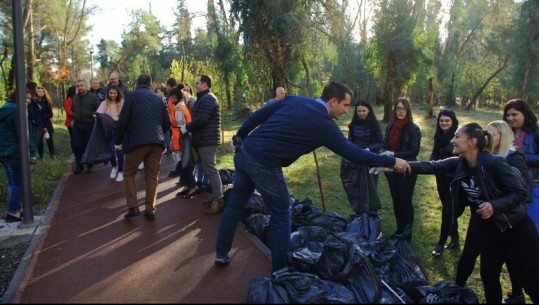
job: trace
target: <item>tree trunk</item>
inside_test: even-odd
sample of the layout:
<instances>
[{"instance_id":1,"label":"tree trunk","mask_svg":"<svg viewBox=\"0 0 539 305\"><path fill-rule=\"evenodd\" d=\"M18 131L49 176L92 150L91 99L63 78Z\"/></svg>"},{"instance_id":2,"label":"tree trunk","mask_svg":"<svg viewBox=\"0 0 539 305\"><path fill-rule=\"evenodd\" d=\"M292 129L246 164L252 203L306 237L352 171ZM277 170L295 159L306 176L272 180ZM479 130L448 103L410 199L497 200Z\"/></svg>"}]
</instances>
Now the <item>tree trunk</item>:
<instances>
[{"instance_id":1,"label":"tree trunk","mask_svg":"<svg viewBox=\"0 0 539 305\"><path fill-rule=\"evenodd\" d=\"M26 66L27 70L26 74L27 80L32 81L34 80L35 59L35 55L34 42L35 36L33 26L32 0L27 0L25 7L25 13L26 26L28 35L27 60Z\"/></svg>"},{"instance_id":2,"label":"tree trunk","mask_svg":"<svg viewBox=\"0 0 539 305\"><path fill-rule=\"evenodd\" d=\"M432 118L434 117L433 110L434 105L433 104L434 93L433 86L433 81L431 76L428 80L428 112L427 116L428 118Z\"/></svg>"},{"instance_id":3,"label":"tree trunk","mask_svg":"<svg viewBox=\"0 0 539 305\"><path fill-rule=\"evenodd\" d=\"M526 51L525 53L527 57L525 66L523 68L522 77L522 81L519 89L517 93L517 97L523 97L526 93L530 76L532 72L535 53L534 48L535 42L538 36L537 30L539 21L539 4L535 1L530 1L531 8L529 17L530 23L529 27L530 29L526 43L525 47Z\"/></svg>"},{"instance_id":4,"label":"tree trunk","mask_svg":"<svg viewBox=\"0 0 539 305\"><path fill-rule=\"evenodd\" d=\"M503 63L501 67L500 67L489 76L483 84L476 92L472 97L470 103L474 105L474 110L478 99L481 94L491 81L507 66L508 56L507 56Z\"/></svg>"}]
</instances>

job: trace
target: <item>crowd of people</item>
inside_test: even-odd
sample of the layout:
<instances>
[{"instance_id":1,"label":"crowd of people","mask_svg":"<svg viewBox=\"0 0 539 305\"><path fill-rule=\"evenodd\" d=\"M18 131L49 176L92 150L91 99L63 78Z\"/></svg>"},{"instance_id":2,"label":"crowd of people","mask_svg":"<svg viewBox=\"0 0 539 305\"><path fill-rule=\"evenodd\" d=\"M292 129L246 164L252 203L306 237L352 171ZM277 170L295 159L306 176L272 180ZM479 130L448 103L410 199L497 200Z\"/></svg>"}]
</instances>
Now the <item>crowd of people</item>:
<instances>
[{"instance_id":1,"label":"crowd of people","mask_svg":"<svg viewBox=\"0 0 539 305\"><path fill-rule=\"evenodd\" d=\"M111 72L108 85L102 86L94 77L88 90L86 80L79 80L67 90L64 106L71 147L75 162L73 174L92 173L94 162L86 162L89 148L92 144L101 118L106 117L112 127L103 132L106 157L98 160L111 165L110 179L124 184L127 204L126 221L142 214L138 204L135 174L143 168L146 186L144 217L150 221L155 220L158 179L163 155L170 154L177 166L167 175L179 178L177 197L194 198L205 188L212 195L204 202L208 216L223 213L215 241L215 265L228 265L231 261L229 254L237 227L248 200L256 189L268 205L272 272L286 266L291 230L291 215L288 189L282 168L290 165L300 157L323 145L341 157L341 180L355 217L381 209L378 191L378 172L385 172L397 228L390 238L412 239L414 220L413 196L418 174L434 174L442 208L439 238L431 254L439 258L445 250L460 248L458 220L468 206L470 217L455 277L457 285L465 286L478 258L487 303L502 302L500 276L503 264L507 265L513 288L505 302L522 303L526 292L534 303L539 301L539 236L534 223L526 212L526 204L532 202L539 164L539 129L535 115L524 99L513 99L504 104L502 120L492 121L484 127L474 122L460 123L453 109L443 109L438 113L429 161L418 161L422 133L412 116L412 103L406 98L399 98L393 103L391 120L383 133L371 105L365 100L354 101L353 92L343 83L329 82L318 99L301 96L287 96L284 87L277 87L273 98L246 119L232 138L234 149L234 184L226 205L217 162L217 152L221 142L221 112L218 99L212 91L212 78L208 75L198 75L195 80L196 96L189 83L179 83L171 77L164 86L155 87L149 75L141 74L130 92L122 82L117 72ZM5 219L9 222L22 221L20 168L18 146L12 145L16 135L16 96L14 90L8 102L0 109L0 161L6 170L8 181L8 209ZM43 161L45 142L51 159L55 157L52 100L45 88L29 81L26 90L28 116L30 164L35 164L37 156ZM336 122L348 110L351 104L354 110L346 137Z\"/></svg>"}]
</instances>

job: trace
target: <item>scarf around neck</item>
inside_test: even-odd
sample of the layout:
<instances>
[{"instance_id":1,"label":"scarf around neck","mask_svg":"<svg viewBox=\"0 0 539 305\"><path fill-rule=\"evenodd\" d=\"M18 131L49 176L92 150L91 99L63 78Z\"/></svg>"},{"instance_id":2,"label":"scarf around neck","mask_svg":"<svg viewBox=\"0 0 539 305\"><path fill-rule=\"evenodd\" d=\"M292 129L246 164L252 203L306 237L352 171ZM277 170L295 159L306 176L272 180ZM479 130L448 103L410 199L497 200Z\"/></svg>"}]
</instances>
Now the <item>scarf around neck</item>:
<instances>
[{"instance_id":1,"label":"scarf around neck","mask_svg":"<svg viewBox=\"0 0 539 305\"><path fill-rule=\"evenodd\" d=\"M392 127L388 136L388 142L390 150L394 152L398 150L401 135L404 128L410 121L410 120L407 116L406 118L393 121Z\"/></svg>"}]
</instances>

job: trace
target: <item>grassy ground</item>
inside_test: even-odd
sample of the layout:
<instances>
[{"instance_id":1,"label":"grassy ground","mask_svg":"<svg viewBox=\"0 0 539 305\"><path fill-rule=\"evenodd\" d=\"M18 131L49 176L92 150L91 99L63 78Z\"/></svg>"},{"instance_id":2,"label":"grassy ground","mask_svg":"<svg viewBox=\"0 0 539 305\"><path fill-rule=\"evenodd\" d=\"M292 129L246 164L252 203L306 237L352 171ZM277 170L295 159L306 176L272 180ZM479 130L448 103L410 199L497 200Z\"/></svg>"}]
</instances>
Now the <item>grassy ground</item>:
<instances>
[{"instance_id":1,"label":"grassy ground","mask_svg":"<svg viewBox=\"0 0 539 305\"><path fill-rule=\"evenodd\" d=\"M296 199L301 201L309 197L316 206L347 216L354 213L350 207L340 179L340 157L325 148L321 148L315 151L319 165L324 202L322 202L313 153L307 154L288 167L284 171L290 191ZM445 251L440 258L434 259L430 254L437 242L441 220L441 206L437 194L434 176L424 175L418 178L414 195L415 216L413 244L420 254L430 283L434 284L443 279L453 280L460 250ZM55 130L54 137L57 153L57 160L48 159L48 151L45 146L45 161L39 161L31 175L32 191L32 199L34 206L34 214L39 215L44 211L62 175L69 171L67 166L71 152L69 146L69 135L63 123L63 113L56 113L54 121ZM413 105L414 120L421 128L422 136L419 160L427 160L431 152L436 122L435 118L426 119L427 108ZM220 168L233 169L231 139L243 120L235 119L230 112L223 112L224 145L219 150L218 163ZM382 207L381 213L382 221L382 229L384 233L391 233L395 231L394 217L386 179L381 175L378 186ZM466 111L459 108L455 108L459 122L475 121L484 126L488 122L501 118L501 111ZM477 263L474 272L468 282L469 286L477 293L480 300L484 303L483 292ZM3 172L0 176L0 215L4 215L7 208L7 184ZM461 241L465 236L468 219L466 212L459 220ZM347 126L351 118L350 112L337 121L345 135L348 131ZM505 292L510 288L510 283L505 269L501 279ZM378 119L382 117L382 108L375 108ZM383 130L386 124L382 124Z\"/></svg>"}]
</instances>

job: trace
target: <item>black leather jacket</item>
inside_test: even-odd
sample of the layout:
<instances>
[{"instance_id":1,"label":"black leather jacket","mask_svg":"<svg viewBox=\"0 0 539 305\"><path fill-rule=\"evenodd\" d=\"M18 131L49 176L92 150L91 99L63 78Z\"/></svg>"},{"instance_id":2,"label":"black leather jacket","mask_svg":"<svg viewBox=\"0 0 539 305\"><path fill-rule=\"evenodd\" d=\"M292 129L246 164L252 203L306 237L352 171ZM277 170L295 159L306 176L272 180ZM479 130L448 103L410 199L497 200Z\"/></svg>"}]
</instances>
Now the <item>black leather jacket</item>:
<instances>
[{"instance_id":1,"label":"black leather jacket","mask_svg":"<svg viewBox=\"0 0 539 305\"><path fill-rule=\"evenodd\" d=\"M419 126L412 122L409 122L403 129L401 137L400 137L398 149L394 153L394 157L403 159L409 161L413 160L417 160L417 156L419 152L420 148L421 134ZM389 149L388 138L393 125L391 121L386 128L384 140L386 150Z\"/></svg>"},{"instance_id":2,"label":"black leather jacket","mask_svg":"<svg viewBox=\"0 0 539 305\"><path fill-rule=\"evenodd\" d=\"M493 220L500 231L503 232L524 218L526 214L525 202L526 198L526 191L521 178L514 173L511 167L503 157L495 156L488 152L484 151L479 153L477 160L477 165L482 175L476 181L483 195L492 205L494 212ZM450 189L455 212L457 216L461 214L468 202L465 193L461 188L461 181L465 176L469 167L465 159L461 156L457 157L452 157L436 161L415 161L409 162L413 173L422 174L433 174L447 172L454 172L453 179L450 184Z\"/></svg>"}]
</instances>

